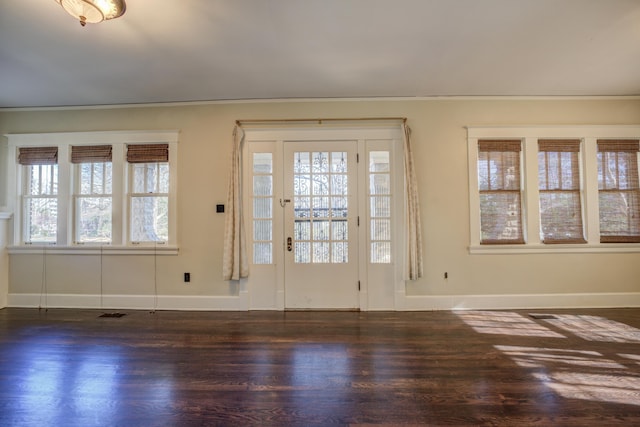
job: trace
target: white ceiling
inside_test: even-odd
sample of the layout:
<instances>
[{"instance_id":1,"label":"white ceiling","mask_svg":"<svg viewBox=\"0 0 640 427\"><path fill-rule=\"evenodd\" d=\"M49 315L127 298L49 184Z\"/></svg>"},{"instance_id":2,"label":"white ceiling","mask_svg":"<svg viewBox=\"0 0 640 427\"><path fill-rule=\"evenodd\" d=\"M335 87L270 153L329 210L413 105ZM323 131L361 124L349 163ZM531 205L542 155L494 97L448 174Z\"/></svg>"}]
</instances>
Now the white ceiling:
<instances>
[{"instance_id":1,"label":"white ceiling","mask_svg":"<svg viewBox=\"0 0 640 427\"><path fill-rule=\"evenodd\" d=\"M0 0L0 107L25 107L120 104L251 99L467 96L592 96L640 95L640 0L164 0L127 0L127 12L119 19L82 27L53 0Z\"/></svg>"}]
</instances>

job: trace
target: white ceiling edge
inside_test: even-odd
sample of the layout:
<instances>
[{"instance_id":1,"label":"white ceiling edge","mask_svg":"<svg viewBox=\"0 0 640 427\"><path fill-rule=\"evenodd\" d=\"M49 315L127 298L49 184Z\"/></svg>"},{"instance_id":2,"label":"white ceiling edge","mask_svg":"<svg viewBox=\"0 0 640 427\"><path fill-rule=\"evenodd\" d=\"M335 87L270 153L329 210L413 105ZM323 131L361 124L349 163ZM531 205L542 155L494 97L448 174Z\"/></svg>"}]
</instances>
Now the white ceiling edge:
<instances>
[{"instance_id":1,"label":"white ceiling edge","mask_svg":"<svg viewBox=\"0 0 640 427\"><path fill-rule=\"evenodd\" d=\"M458 101L568 101L581 100L585 101L604 100L627 100L631 101L640 100L640 95L528 95L484 95L475 96L453 95L451 96L392 97L331 98L288 98L266 99L221 100L201 101L188 101L157 103L109 104L78 106L54 106L32 107L0 107L0 112L58 111L71 110L120 109L137 108L178 107L185 106L245 104L307 103L354 102L414 102L451 100Z\"/></svg>"}]
</instances>

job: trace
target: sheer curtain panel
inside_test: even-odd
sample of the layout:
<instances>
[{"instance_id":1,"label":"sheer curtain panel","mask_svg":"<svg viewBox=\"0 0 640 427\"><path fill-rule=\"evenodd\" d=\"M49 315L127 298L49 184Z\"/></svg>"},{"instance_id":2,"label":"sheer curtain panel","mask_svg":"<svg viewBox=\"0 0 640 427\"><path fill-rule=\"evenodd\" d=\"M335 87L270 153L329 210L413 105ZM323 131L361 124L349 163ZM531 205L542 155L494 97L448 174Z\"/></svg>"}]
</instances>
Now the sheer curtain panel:
<instances>
[{"instance_id":1,"label":"sheer curtain panel","mask_svg":"<svg viewBox=\"0 0 640 427\"><path fill-rule=\"evenodd\" d=\"M404 155L406 199L406 262L405 278L411 280L416 280L423 276L422 237L421 227L420 210L418 195L417 182L411 144L411 129L405 124L403 124L404 146Z\"/></svg>"},{"instance_id":2,"label":"sheer curtain panel","mask_svg":"<svg viewBox=\"0 0 640 427\"><path fill-rule=\"evenodd\" d=\"M227 199L227 210L225 220L224 242L223 265L223 280L237 280L249 276L249 268L242 208L241 179L241 152L244 139L244 131L239 126L235 126L233 133L233 146L231 167Z\"/></svg>"}]
</instances>

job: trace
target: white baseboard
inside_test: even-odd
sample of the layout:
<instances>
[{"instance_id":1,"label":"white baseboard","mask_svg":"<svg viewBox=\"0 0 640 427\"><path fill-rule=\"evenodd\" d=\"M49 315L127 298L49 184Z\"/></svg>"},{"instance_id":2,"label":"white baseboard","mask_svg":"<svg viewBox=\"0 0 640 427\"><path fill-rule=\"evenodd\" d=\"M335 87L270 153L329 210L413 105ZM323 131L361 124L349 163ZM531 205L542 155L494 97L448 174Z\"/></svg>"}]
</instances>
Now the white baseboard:
<instances>
[{"instance_id":1,"label":"white baseboard","mask_svg":"<svg viewBox=\"0 0 640 427\"><path fill-rule=\"evenodd\" d=\"M640 307L640 293L550 294L502 295L461 295L439 296L407 296L398 292L396 296L396 311L402 311L466 310L473 309L524 309L547 308L595 308ZM141 295L106 295L64 294L35 294L13 293L8 295L8 307L86 308L105 309L117 309L219 311L249 311L249 293L242 290L238 296L207 296Z\"/></svg>"},{"instance_id":2,"label":"white baseboard","mask_svg":"<svg viewBox=\"0 0 640 427\"><path fill-rule=\"evenodd\" d=\"M524 309L547 308L609 308L640 307L640 293L581 293L579 294L539 294L473 295L425 296L415 296L397 295L398 309L405 311L453 310L486 309Z\"/></svg>"}]
</instances>

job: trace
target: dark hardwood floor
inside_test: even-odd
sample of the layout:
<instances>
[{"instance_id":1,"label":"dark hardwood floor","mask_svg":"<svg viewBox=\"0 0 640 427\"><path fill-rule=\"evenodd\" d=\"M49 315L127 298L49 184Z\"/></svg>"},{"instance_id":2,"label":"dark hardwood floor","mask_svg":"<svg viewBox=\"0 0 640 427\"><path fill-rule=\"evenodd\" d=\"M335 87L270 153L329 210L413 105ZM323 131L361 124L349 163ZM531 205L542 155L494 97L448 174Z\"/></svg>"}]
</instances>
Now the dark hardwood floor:
<instances>
[{"instance_id":1,"label":"dark hardwood floor","mask_svg":"<svg viewBox=\"0 0 640 427\"><path fill-rule=\"evenodd\" d=\"M640 309L486 311L389 313L365 312L159 312L129 311L122 318L101 318L98 310L43 310L13 308L0 310L0 426L147 426L270 425L287 426L328 425L428 425L581 426L640 425ZM552 314L554 318L531 318L530 313Z\"/></svg>"}]
</instances>

